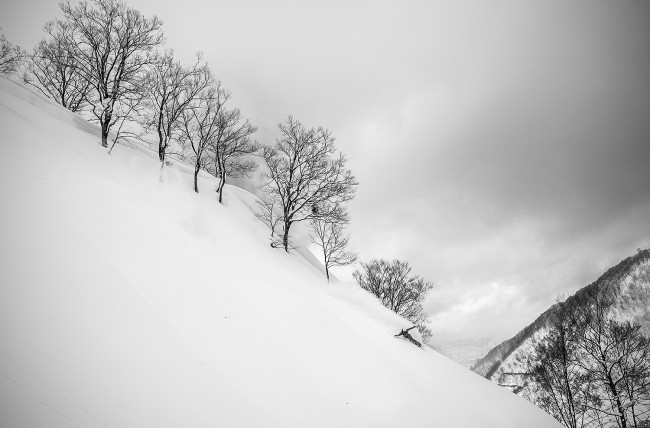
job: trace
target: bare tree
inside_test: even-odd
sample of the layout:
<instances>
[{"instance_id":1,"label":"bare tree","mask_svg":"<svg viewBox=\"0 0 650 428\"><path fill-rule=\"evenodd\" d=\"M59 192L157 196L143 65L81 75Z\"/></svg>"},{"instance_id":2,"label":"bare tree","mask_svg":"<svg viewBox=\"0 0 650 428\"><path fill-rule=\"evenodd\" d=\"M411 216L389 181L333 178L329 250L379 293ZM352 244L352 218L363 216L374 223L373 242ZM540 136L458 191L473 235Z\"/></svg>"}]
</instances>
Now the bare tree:
<instances>
[{"instance_id":1,"label":"bare tree","mask_svg":"<svg viewBox=\"0 0 650 428\"><path fill-rule=\"evenodd\" d=\"M634 330L629 323L621 323L611 318L611 309L615 301L615 291L611 286L598 290L594 290L587 294L585 304L576 307L572 321L578 332L580 339L578 343L585 357L578 360L580 367L598 389L593 395L591 409L602 414L608 418L612 418L619 427L628 428L630 419L627 411L631 404L627 401L626 386L630 373L631 368L624 364L626 351L634 334Z\"/></svg>"},{"instance_id":2,"label":"bare tree","mask_svg":"<svg viewBox=\"0 0 650 428\"><path fill-rule=\"evenodd\" d=\"M4 34L0 33L0 74L13 74L17 72L25 58L26 54L24 50L20 47L11 43L5 36Z\"/></svg>"},{"instance_id":3,"label":"bare tree","mask_svg":"<svg viewBox=\"0 0 650 428\"><path fill-rule=\"evenodd\" d=\"M578 343L581 339L578 334L578 330L570 321L571 317L566 312L572 310L571 304L558 302L560 310L553 317L549 323L549 331L546 337L535 346L527 361L528 369L527 387L532 401L568 428L580 428L588 426L587 409L585 405L590 396L588 377L581 367L580 359L584 357Z\"/></svg>"},{"instance_id":4,"label":"bare tree","mask_svg":"<svg viewBox=\"0 0 650 428\"><path fill-rule=\"evenodd\" d=\"M74 8L69 1L60 4L65 20L74 29L66 34L67 44L72 50L72 54L78 62L78 70L93 88L93 96L89 100L93 114L101 126L101 145L108 147L107 141L111 128L117 121L114 117L117 105L126 97L133 93L143 91L144 75L145 67L153 62L151 52L163 42L163 36L161 30L162 22L155 16L151 19L145 18L136 10L130 8L120 0L93 0L91 4L83 0Z\"/></svg>"},{"instance_id":5,"label":"bare tree","mask_svg":"<svg viewBox=\"0 0 650 428\"><path fill-rule=\"evenodd\" d=\"M65 21L50 21L43 30L51 37L42 40L36 47L31 55L23 74L24 82L36 88L42 93L64 107L74 112L80 111L86 106L91 88L88 80L82 76L79 70L78 61L73 53L73 49L69 44L75 37L71 34L75 29Z\"/></svg>"},{"instance_id":6,"label":"bare tree","mask_svg":"<svg viewBox=\"0 0 650 428\"><path fill-rule=\"evenodd\" d=\"M357 183L350 170L346 169L346 158L341 154L335 157L334 139L331 132L321 127L308 129L290 115L287 121L279 125L281 136L277 139L274 147L264 147L263 157L268 167L268 180L263 187L268 196L276 201L280 207L282 230L282 246L288 253L290 228L294 223L319 218L325 218L332 214L322 207L334 207L353 198Z\"/></svg>"},{"instance_id":7,"label":"bare tree","mask_svg":"<svg viewBox=\"0 0 650 428\"><path fill-rule=\"evenodd\" d=\"M168 50L158 56L146 74L146 79L150 88L147 97L149 107L146 111L143 126L150 131L155 131L158 138L158 156L163 168L171 142L180 138L182 126L182 114L208 85L213 84L213 79L206 63L202 61L202 55L197 53L195 63L189 67L185 67L175 60L172 51Z\"/></svg>"},{"instance_id":8,"label":"bare tree","mask_svg":"<svg viewBox=\"0 0 650 428\"><path fill-rule=\"evenodd\" d=\"M125 95L122 99L120 103L116 104L116 108L113 112L113 116L111 128L111 132L114 138L108 153L110 155L118 142L127 142L129 137L137 139L140 137L133 129L138 117L141 116L146 109L145 100L145 91L139 91Z\"/></svg>"},{"instance_id":9,"label":"bare tree","mask_svg":"<svg viewBox=\"0 0 650 428\"><path fill-rule=\"evenodd\" d=\"M428 291L433 287L433 283L427 282L417 275L410 274L412 269L408 262L404 262L396 259L390 262L374 259L367 263L361 262L361 269L354 272L353 276L362 288L370 292L381 300L382 304L410 321L418 327L424 342L428 341L431 336L431 331L426 325L429 317L423 311L422 303Z\"/></svg>"},{"instance_id":10,"label":"bare tree","mask_svg":"<svg viewBox=\"0 0 650 428\"><path fill-rule=\"evenodd\" d=\"M272 247L276 247L275 231L282 218L282 212L280 211L279 202L268 194L263 192L260 198L257 202L258 209L255 215L260 220L268 226L271 232L270 238Z\"/></svg>"},{"instance_id":11,"label":"bare tree","mask_svg":"<svg viewBox=\"0 0 650 428\"><path fill-rule=\"evenodd\" d=\"M223 203L223 190L226 183L227 177L237 177L241 175L247 176L258 168L258 164L248 156L253 154L261 149L261 145L250 137L258 130L243 117L239 109L223 110L219 113L218 130L214 139L209 142L208 151L213 167L214 173L219 179L217 190L219 203Z\"/></svg>"},{"instance_id":12,"label":"bare tree","mask_svg":"<svg viewBox=\"0 0 650 428\"><path fill-rule=\"evenodd\" d=\"M636 428L640 426L641 421L649 419L650 411L650 340L641 333L641 325L632 323L628 321L621 321L609 320L607 333L612 339L612 361L611 371L615 374L614 378L618 380L616 387L620 386L622 403L626 414L627 424L632 427Z\"/></svg>"},{"instance_id":13,"label":"bare tree","mask_svg":"<svg viewBox=\"0 0 650 428\"><path fill-rule=\"evenodd\" d=\"M549 333L535 348L529 358L527 384L530 399L568 427L643 427L650 413L650 339L644 335L640 326L620 319L615 308L617 289L606 283L603 287L590 289L579 298L561 303L549 322Z\"/></svg>"},{"instance_id":14,"label":"bare tree","mask_svg":"<svg viewBox=\"0 0 650 428\"><path fill-rule=\"evenodd\" d=\"M311 222L311 240L321 249L326 276L329 283L330 277L330 268L337 266L342 266L349 265L357 261L358 257L357 253L346 251L350 237L345 234L345 228L349 222L349 216L344 210L338 209L341 213L322 218L314 218ZM332 210L333 213L338 210Z\"/></svg>"},{"instance_id":15,"label":"bare tree","mask_svg":"<svg viewBox=\"0 0 650 428\"><path fill-rule=\"evenodd\" d=\"M192 102L188 108L183 110L181 116L181 124L180 141L182 146L190 153L189 156L194 162L194 191L198 193L198 174L208 161L207 154L207 149L212 142L216 139L219 131L220 115L224 108L224 104L230 97L230 93L221 87L221 83L218 81L209 86Z\"/></svg>"}]
</instances>

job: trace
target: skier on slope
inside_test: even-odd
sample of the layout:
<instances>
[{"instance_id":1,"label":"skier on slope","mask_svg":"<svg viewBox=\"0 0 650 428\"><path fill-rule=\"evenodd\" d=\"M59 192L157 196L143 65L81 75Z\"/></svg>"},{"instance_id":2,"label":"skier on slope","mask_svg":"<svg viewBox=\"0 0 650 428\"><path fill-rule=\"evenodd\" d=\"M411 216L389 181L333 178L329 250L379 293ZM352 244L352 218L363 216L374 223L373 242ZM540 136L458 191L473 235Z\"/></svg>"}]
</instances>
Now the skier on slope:
<instances>
[{"instance_id":1,"label":"skier on slope","mask_svg":"<svg viewBox=\"0 0 650 428\"><path fill-rule=\"evenodd\" d=\"M399 334L395 335L395 337L398 337L403 336L415 345L419 347L423 346L418 341L413 338L409 332L411 330L417 327L415 326L405 330L403 328Z\"/></svg>"}]
</instances>

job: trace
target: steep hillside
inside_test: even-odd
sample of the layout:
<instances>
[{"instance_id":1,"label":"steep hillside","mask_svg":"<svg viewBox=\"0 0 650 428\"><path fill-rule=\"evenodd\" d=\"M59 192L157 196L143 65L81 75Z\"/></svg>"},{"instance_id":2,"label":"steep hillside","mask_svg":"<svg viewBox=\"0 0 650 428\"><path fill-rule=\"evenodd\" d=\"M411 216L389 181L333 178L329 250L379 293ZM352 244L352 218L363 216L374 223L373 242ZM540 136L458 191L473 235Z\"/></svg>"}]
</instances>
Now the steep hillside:
<instances>
[{"instance_id":1,"label":"steep hillside","mask_svg":"<svg viewBox=\"0 0 650 428\"><path fill-rule=\"evenodd\" d=\"M620 318L634 321L644 325L646 329L650 329L650 250L640 250L633 256L627 258L607 271L595 281L569 297L567 301L580 302L584 301L584 296L592 290L600 288L607 284L612 285L619 291L615 309L618 313ZM512 338L505 341L491 350L473 366L472 370L499 384L509 387L517 392L522 384L521 374L524 370L525 357L529 351L540 338L544 336L547 323L551 314L557 310L557 305L554 305Z\"/></svg>"},{"instance_id":2,"label":"steep hillside","mask_svg":"<svg viewBox=\"0 0 650 428\"><path fill-rule=\"evenodd\" d=\"M248 207L254 197L242 189L227 187L226 205L218 205L213 192L215 181L202 174L199 195L192 192L190 171L181 163L165 169L161 180L155 154L142 145L118 146L110 157L99 145L94 127L13 82L0 77L0 426L13 428L124 427L420 427L443 426L466 427L554 427L558 424L539 409L428 349L422 350L392 336L407 324L353 284L328 285L311 260L270 248L265 227L256 220Z\"/></svg>"}]
</instances>

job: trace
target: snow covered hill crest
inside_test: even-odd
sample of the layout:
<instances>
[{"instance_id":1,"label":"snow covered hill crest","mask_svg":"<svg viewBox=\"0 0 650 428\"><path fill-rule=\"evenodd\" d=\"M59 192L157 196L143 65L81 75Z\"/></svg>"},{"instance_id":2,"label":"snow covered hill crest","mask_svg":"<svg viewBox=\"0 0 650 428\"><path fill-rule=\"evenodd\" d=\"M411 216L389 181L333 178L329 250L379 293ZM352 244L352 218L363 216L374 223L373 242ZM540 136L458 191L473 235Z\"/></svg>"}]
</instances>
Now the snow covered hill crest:
<instances>
[{"instance_id":1,"label":"snow covered hill crest","mask_svg":"<svg viewBox=\"0 0 650 428\"><path fill-rule=\"evenodd\" d=\"M266 228L255 219L249 208L255 197L239 188L227 187L225 206L217 203L213 190L215 182L206 175L200 177L201 194L192 192L190 172L180 163L166 169L161 182L155 153L142 145L118 146L110 157L99 145L96 128L19 85L0 76L0 427L20 428L113 427L117 428L214 427L554 427L560 425L533 405L428 349L422 350L392 336L407 324L354 284L329 285L308 259L269 248Z\"/></svg>"}]
</instances>

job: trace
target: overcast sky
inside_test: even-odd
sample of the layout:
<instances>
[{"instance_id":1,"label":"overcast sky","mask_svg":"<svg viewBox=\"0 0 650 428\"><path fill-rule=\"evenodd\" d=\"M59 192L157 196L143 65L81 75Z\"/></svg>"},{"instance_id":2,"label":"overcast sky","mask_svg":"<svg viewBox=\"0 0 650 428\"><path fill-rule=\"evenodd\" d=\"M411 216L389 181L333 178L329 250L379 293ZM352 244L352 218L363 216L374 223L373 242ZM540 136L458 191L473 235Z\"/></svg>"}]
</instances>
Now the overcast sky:
<instances>
[{"instance_id":1,"label":"overcast sky","mask_svg":"<svg viewBox=\"0 0 650 428\"><path fill-rule=\"evenodd\" d=\"M277 124L291 114L308 126L322 125L332 130L360 185L352 207L351 244L364 260L372 258L398 258L410 261L415 271L436 285L425 305L432 315L433 342L490 337L496 341L512 336L554 302L559 294L569 295L597 278L606 268L650 245L650 2L549 1L525 2L399 1L298 1L239 0L226 2L130 0L128 4L149 16L156 14L163 20L168 46L187 62L195 51L203 51L214 72L233 93L232 102L259 127L258 140L270 145L277 135ZM42 37L42 24L59 15L56 1L22 0L18 6L4 1L0 7L0 26L11 41L30 48Z\"/></svg>"}]
</instances>

